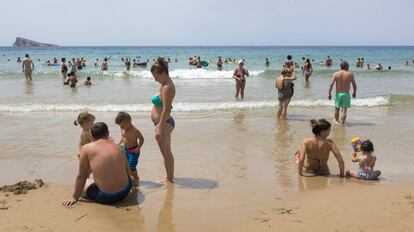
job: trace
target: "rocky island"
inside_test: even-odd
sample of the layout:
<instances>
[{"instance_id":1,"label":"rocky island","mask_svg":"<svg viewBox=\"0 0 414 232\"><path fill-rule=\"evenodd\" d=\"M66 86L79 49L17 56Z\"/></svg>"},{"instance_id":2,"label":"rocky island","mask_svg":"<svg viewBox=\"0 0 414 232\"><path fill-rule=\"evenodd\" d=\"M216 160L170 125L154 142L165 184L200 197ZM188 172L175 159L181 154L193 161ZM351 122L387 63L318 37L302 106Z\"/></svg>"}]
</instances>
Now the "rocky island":
<instances>
[{"instance_id":1,"label":"rocky island","mask_svg":"<svg viewBox=\"0 0 414 232\"><path fill-rule=\"evenodd\" d=\"M19 37L16 37L16 41L13 44L14 47L34 47L32 46L41 47L54 47L59 45L57 45L44 43L38 42L31 40Z\"/></svg>"}]
</instances>

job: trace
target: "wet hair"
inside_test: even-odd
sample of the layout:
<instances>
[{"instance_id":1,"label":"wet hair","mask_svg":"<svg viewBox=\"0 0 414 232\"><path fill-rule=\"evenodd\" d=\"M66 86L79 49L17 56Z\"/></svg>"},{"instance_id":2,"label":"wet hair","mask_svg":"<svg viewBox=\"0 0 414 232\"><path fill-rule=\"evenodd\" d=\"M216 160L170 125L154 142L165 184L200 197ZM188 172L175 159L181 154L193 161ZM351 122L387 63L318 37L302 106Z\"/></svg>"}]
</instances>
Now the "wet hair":
<instances>
[{"instance_id":1,"label":"wet hair","mask_svg":"<svg viewBox=\"0 0 414 232\"><path fill-rule=\"evenodd\" d=\"M362 142L361 146L361 150L364 152L372 152L374 151L374 147L372 142L370 140L366 140Z\"/></svg>"},{"instance_id":2,"label":"wet hair","mask_svg":"<svg viewBox=\"0 0 414 232\"><path fill-rule=\"evenodd\" d=\"M90 81L91 79L90 75L89 77L88 75L87 80Z\"/></svg>"},{"instance_id":3,"label":"wet hair","mask_svg":"<svg viewBox=\"0 0 414 232\"><path fill-rule=\"evenodd\" d=\"M310 59L309 58L305 60L307 61L305 62L310 63Z\"/></svg>"},{"instance_id":4,"label":"wet hair","mask_svg":"<svg viewBox=\"0 0 414 232\"><path fill-rule=\"evenodd\" d=\"M291 60L293 58L291 57L293 56L289 55L287 57L288 60Z\"/></svg>"},{"instance_id":5,"label":"wet hair","mask_svg":"<svg viewBox=\"0 0 414 232\"><path fill-rule=\"evenodd\" d=\"M154 64L151 67L151 73L155 73L154 72L158 74L165 73L168 75L169 73L168 68L168 64L163 57L158 57Z\"/></svg>"},{"instance_id":6,"label":"wet hair","mask_svg":"<svg viewBox=\"0 0 414 232\"><path fill-rule=\"evenodd\" d=\"M321 132L327 130L331 128L331 125L327 120L323 119L315 120L317 119L312 119L310 122L312 127L312 131L314 135L320 135Z\"/></svg>"},{"instance_id":7,"label":"wet hair","mask_svg":"<svg viewBox=\"0 0 414 232\"><path fill-rule=\"evenodd\" d=\"M93 138L96 140L104 138L109 135L109 132L108 127L105 123L101 122L96 122L98 123L94 123L91 129L91 133Z\"/></svg>"},{"instance_id":8,"label":"wet hair","mask_svg":"<svg viewBox=\"0 0 414 232\"><path fill-rule=\"evenodd\" d=\"M95 116L86 111L84 111L80 113L79 114L76 120L74 120L74 124L75 126L79 125L82 126L82 125L90 120L94 120L95 118Z\"/></svg>"},{"instance_id":9,"label":"wet hair","mask_svg":"<svg viewBox=\"0 0 414 232\"><path fill-rule=\"evenodd\" d=\"M28 59L29 55L30 54L25 54L25 58L26 56Z\"/></svg>"},{"instance_id":10,"label":"wet hair","mask_svg":"<svg viewBox=\"0 0 414 232\"><path fill-rule=\"evenodd\" d=\"M67 60L64 58L62 58L61 61L64 62Z\"/></svg>"},{"instance_id":11,"label":"wet hair","mask_svg":"<svg viewBox=\"0 0 414 232\"><path fill-rule=\"evenodd\" d=\"M118 125L120 125L122 122L127 121L131 121L131 116L126 112L121 111L121 112L118 113L115 119L115 123Z\"/></svg>"},{"instance_id":12,"label":"wet hair","mask_svg":"<svg viewBox=\"0 0 414 232\"><path fill-rule=\"evenodd\" d=\"M348 62L344 60L345 61L342 61L340 65L341 69L341 70L345 70L349 68L349 66Z\"/></svg>"}]
</instances>

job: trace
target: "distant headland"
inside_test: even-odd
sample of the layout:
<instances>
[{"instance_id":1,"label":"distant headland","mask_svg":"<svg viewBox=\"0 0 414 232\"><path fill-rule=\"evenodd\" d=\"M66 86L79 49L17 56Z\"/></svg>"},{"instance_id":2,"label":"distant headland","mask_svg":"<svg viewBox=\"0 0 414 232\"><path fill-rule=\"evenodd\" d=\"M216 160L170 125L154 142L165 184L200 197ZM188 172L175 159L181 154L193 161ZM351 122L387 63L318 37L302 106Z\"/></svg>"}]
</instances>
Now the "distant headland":
<instances>
[{"instance_id":1,"label":"distant headland","mask_svg":"<svg viewBox=\"0 0 414 232\"><path fill-rule=\"evenodd\" d=\"M55 47L60 45L57 45L45 43L38 42L31 40L20 37L16 37L16 41L13 44L14 47Z\"/></svg>"}]
</instances>

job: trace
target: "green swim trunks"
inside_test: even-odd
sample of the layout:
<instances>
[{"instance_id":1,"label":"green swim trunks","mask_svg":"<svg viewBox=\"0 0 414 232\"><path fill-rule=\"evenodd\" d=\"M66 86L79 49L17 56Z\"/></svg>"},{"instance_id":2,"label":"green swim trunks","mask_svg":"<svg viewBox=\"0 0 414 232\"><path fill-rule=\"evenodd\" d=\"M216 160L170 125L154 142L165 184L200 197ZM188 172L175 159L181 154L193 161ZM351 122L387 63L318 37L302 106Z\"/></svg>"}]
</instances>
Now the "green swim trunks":
<instances>
[{"instance_id":1,"label":"green swim trunks","mask_svg":"<svg viewBox=\"0 0 414 232\"><path fill-rule=\"evenodd\" d=\"M350 108L351 106L351 98L349 93L347 92L337 92L335 96L335 107L338 108Z\"/></svg>"}]
</instances>

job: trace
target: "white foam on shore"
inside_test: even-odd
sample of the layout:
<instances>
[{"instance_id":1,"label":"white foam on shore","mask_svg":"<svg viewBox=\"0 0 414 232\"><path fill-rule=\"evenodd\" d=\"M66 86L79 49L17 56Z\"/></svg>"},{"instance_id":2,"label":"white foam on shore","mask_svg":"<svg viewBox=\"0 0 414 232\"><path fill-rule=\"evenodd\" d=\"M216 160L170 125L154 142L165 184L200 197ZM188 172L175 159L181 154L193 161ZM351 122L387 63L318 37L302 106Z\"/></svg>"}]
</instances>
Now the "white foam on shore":
<instances>
[{"instance_id":1,"label":"white foam on shore","mask_svg":"<svg viewBox=\"0 0 414 232\"><path fill-rule=\"evenodd\" d=\"M234 71L205 70L207 69L178 69L176 70L171 70L169 73L172 78L187 79L231 79ZM130 71L107 71L103 72L104 77L105 76L124 77L129 76L145 78L153 78L151 72L148 70L132 70ZM252 70L254 71L250 71L250 76L256 76L265 71L256 70Z\"/></svg>"},{"instance_id":2,"label":"white foam on shore","mask_svg":"<svg viewBox=\"0 0 414 232\"><path fill-rule=\"evenodd\" d=\"M128 104L118 105L114 104L96 105L61 104L31 104L20 104L0 105L0 112L49 112L72 111L77 111L86 110L100 112L117 112L121 111L136 112L148 112L151 110L152 104ZM274 107L279 103L276 101L233 101L231 102L217 102L205 103L183 102L176 102L173 106L173 111L183 112L198 111L221 111L239 109L256 109ZM356 99L352 101L352 105L358 107L373 107L390 105L389 96L379 96L368 98ZM293 100L290 104L291 107L331 107L334 105L333 101L319 99L315 100Z\"/></svg>"}]
</instances>

